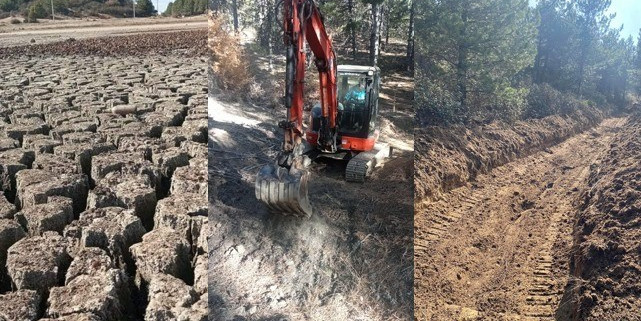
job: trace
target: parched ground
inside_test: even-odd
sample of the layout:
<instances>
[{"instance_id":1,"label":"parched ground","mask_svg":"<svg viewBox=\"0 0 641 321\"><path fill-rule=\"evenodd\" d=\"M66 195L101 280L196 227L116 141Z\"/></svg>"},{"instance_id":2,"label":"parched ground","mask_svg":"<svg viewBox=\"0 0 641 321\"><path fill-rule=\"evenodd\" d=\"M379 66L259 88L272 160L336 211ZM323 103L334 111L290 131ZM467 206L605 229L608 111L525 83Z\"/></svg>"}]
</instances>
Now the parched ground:
<instances>
[{"instance_id":1,"label":"parched ground","mask_svg":"<svg viewBox=\"0 0 641 321\"><path fill-rule=\"evenodd\" d=\"M71 38L76 39L87 39L100 37L130 35L135 34L152 34L166 32L205 29L207 25L206 15L201 15L184 18L160 17L136 18L114 18L110 19L90 18L72 18L66 17L56 20L40 19L38 23L29 23L11 24L12 17L0 19L0 42L2 47L39 44L43 44L67 40Z\"/></svg>"},{"instance_id":2,"label":"parched ground","mask_svg":"<svg viewBox=\"0 0 641 321\"><path fill-rule=\"evenodd\" d=\"M255 103L237 101L214 88L209 101L209 192L211 237L209 241L210 261L209 272L209 304L213 320L406 320L412 317L412 214L412 180L413 118L411 77L402 69L388 66L400 66L400 54L386 54L382 60L383 82L381 101L381 116L382 141L390 141L395 148L394 157L363 184L346 183L343 176L345 163L313 163L309 190L314 213L310 219L299 219L270 215L254 194L255 175L263 165L274 161L282 138L276 122L285 117L285 111L275 97L281 94L284 61L279 55L273 60L274 70L268 70L268 59L252 50L253 46L249 43L252 71L259 86L253 89L267 97ZM307 91L313 97L314 83L308 85ZM351 63L343 58L339 63ZM310 68L311 76L317 72Z\"/></svg>"},{"instance_id":3,"label":"parched ground","mask_svg":"<svg viewBox=\"0 0 641 321\"><path fill-rule=\"evenodd\" d=\"M587 297L593 288L576 278L577 262L587 262L577 252L600 253L583 249L602 248L604 234L611 235L609 229L597 231L605 222L589 224L583 223L586 219L582 213L585 191L590 189L604 162L609 170L620 164L631 165L621 172L641 174L633 172L636 147L622 153L638 133L638 121L628 121L624 118L608 118L595 127L548 148L544 146L529 152L529 156L510 161L498 167L483 163L487 168L472 179L435 197L425 197L416 204L415 223L415 293L416 319L424 320L584 320L583 316L576 318L579 307L575 292L579 287ZM576 244L575 234L586 234L586 225L594 228L600 241L594 241L592 245ZM624 195L629 199L626 209L634 211L636 194L627 188ZM627 308L628 313L607 320L636 320L640 316ZM582 276L593 275L587 269L603 266L592 258L592 268L586 263ZM625 241L614 249L634 250ZM501 150L496 150L486 152L485 162ZM590 220L599 220L599 214L590 211ZM496 141L511 141L505 137L495 136ZM631 294L624 302L633 302L635 295ZM602 294L593 294L599 303ZM629 234L619 229L622 237ZM442 164L449 161L445 155ZM424 168L426 164L419 163L419 167ZM592 280L601 278L595 274ZM599 282L594 281L598 290ZM567 127L559 127L562 132Z\"/></svg>"},{"instance_id":4,"label":"parched ground","mask_svg":"<svg viewBox=\"0 0 641 321\"><path fill-rule=\"evenodd\" d=\"M206 58L188 50L172 51L171 43L156 34L156 48L133 55L130 48L118 42L90 39L51 45L65 50L49 52L22 48L18 55L12 52L16 47L0 49L0 157L0 320L206 320L208 315L206 274L208 261L206 239L200 231L207 227L207 173ZM77 48L99 40L112 50L93 55L89 52L77 53ZM189 31L184 34L174 34L172 40L182 36L183 42L192 42L194 34ZM204 38L206 29L199 34Z\"/></svg>"}]
</instances>

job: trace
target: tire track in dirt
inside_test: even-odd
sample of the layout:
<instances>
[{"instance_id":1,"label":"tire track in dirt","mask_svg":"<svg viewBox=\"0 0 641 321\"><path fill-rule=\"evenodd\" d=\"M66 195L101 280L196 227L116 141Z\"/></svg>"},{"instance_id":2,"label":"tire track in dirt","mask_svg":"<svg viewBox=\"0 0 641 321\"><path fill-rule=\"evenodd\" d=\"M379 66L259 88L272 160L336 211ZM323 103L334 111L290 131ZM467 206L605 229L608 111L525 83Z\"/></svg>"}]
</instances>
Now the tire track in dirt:
<instances>
[{"instance_id":1,"label":"tire track in dirt","mask_svg":"<svg viewBox=\"0 0 641 321\"><path fill-rule=\"evenodd\" d=\"M574 203L587 179L590 167L606 150L617 128L624 124L625 119L606 119L601 125L551 148L497 168L462 187L453 190L437 201L425 201L416 205L415 224L415 299L417 320L449 320L483 318L494 318L516 320L546 320L564 316L567 308L562 297L568 278L569 253L572 242L572 224L576 210Z\"/></svg>"}]
</instances>

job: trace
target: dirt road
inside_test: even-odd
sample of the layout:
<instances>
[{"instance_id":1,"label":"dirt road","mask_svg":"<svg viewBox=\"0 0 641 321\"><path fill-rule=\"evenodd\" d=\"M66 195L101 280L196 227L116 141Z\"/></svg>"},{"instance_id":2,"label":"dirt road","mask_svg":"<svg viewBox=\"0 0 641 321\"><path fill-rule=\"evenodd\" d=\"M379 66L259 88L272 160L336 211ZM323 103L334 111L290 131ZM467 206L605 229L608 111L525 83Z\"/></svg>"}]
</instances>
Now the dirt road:
<instances>
[{"instance_id":1,"label":"dirt road","mask_svg":"<svg viewBox=\"0 0 641 321\"><path fill-rule=\"evenodd\" d=\"M70 19L54 21L44 20L37 24L9 24L8 19L4 19L0 24L0 47L7 47L32 44L33 43L40 44L66 40L70 38L81 39L147 33L154 33L186 30L203 29L207 27L207 19L205 15L181 19L175 18L139 18L133 19L129 18L117 19Z\"/></svg>"},{"instance_id":2,"label":"dirt road","mask_svg":"<svg viewBox=\"0 0 641 321\"><path fill-rule=\"evenodd\" d=\"M477 177L475 181L446 193L440 201L425 201L417 205L415 216L415 298L416 314L419 320L463 320L472 319L537 320L566 319L570 309L564 288L568 282L573 226L580 194L586 187L590 170L605 154L616 133L625 123L624 118L610 118L595 128L548 149L509 163Z\"/></svg>"}]
</instances>

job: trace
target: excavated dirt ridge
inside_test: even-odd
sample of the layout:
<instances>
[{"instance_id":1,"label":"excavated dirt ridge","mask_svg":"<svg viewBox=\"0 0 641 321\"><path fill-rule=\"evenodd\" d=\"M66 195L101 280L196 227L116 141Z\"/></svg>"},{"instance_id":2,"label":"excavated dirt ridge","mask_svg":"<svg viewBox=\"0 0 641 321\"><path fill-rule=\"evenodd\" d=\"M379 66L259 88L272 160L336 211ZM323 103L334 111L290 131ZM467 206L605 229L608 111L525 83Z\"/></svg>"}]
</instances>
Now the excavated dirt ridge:
<instances>
[{"instance_id":1,"label":"excavated dirt ridge","mask_svg":"<svg viewBox=\"0 0 641 321\"><path fill-rule=\"evenodd\" d=\"M641 142L641 112L631 117L608 147L609 149L600 162L591 168L587 188L582 198L582 202L574 232L573 259L571 263L571 272L574 277L567 287L567 296L573 298L572 320L641 320L641 231L639 227L641 222Z\"/></svg>"},{"instance_id":2,"label":"excavated dirt ridge","mask_svg":"<svg viewBox=\"0 0 641 321\"><path fill-rule=\"evenodd\" d=\"M550 116L544 118L517 122L512 125L499 122L472 128L460 126L446 127L431 126L416 130L416 140L415 167L416 173L415 186L416 200L437 199L452 189L463 185L477 176L501 165L558 143L599 123L604 117L602 113L595 109L586 109L567 116Z\"/></svg>"},{"instance_id":3,"label":"excavated dirt ridge","mask_svg":"<svg viewBox=\"0 0 641 321\"><path fill-rule=\"evenodd\" d=\"M444 178L460 183L452 184L450 192L442 187L439 197L427 197L415 204L415 296L416 316L417 320L568 320L572 310L572 300L565 293L570 278L570 262L573 241L572 232L582 190L587 186L591 168L604 156L620 128L626 126L625 118L610 118L593 128L540 151L527 152L528 156L508 162L524 152L518 150L518 146L543 146L553 143L555 139L547 139L548 135L536 135L539 141L520 135L503 139L499 136L496 146L512 141L522 143L509 147L514 155L506 158L502 148L494 148L484 152L492 162L483 162L483 170L478 170L470 182L457 173L471 173L464 167L455 171L445 168L442 173L455 173ZM440 163L465 164L472 158L465 156L468 149L482 155L483 145L475 146L472 138L464 151L452 153ZM560 140L564 132L569 136L575 128L586 126L571 122L562 122L557 134L552 136ZM492 169L497 162L505 164ZM485 130L487 138L493 134ZM542 134L548 130L535 130Z\"/></svg>"}]
</instances>

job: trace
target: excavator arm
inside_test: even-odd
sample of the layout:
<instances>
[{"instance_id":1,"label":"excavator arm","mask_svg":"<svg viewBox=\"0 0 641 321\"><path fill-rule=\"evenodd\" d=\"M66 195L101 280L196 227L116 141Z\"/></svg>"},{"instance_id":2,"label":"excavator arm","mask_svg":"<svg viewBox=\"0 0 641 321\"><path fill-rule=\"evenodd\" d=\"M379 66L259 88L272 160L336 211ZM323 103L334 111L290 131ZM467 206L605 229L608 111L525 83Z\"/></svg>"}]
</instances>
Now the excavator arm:
<instances>
[{"instance_id":1,"label":"excavator arm","mask_svg":"<svg viewBox=\"0 0 641 321\"><path fill-rule=\"evenodd\" d=\"M304 91L306 59L305 43L309 44L319 74L321 117L317 146L322 151L335 152L337 148L337 136L338 130L336 121L338 109L336 78L337 69L335 55L330 38L326 31L321 13L313 0L283 0L283 19L284 41L286 48L286 74L285 105L287 112L287 119L278 123L284 131L284 140L276 164L265 165L256 176L256 197L264 203L273 212L308 217L313 213L308 197L308 187L309 172L306 168L311 161L306 154L311 148L304 138L303 119L304 115Z\"/></svg>"},{"instance_id":2,"label":"excavator arm","mask_svg":"<svg viewBox=\"0 0 641 321\"><path fill-rule=\"evenodd\" d=\"M285 131L285 143L283 152L292 152L296 144L303 140L303 124L304 102L303 91L305 76L306 57L304 44L306 40L314 56L319 75L319 90L322 115L318 146L322 149L332 152L336 152L336 120L337 112L336 61L331 39L325 29L321 13L313 0L286 0L283 7L284 42L287 49L286 56L286 81L285 104L287 111L287 121L284 125Z\"/></svg>"}]
</instances>

